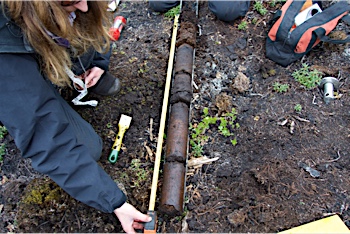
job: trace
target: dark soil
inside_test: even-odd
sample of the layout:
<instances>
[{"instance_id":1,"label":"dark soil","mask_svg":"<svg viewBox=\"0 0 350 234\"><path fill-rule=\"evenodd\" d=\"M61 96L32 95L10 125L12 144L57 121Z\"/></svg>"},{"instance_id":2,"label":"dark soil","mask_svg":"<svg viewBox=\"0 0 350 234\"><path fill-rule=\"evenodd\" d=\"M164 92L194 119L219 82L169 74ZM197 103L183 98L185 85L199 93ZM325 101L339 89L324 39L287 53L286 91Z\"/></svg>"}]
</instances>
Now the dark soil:
<instances>
[{"instance_id":1,"label":"dark soil","mask_svg":"<svg viewBox=\"0 0 350 234\"><path fill-rule=\"evenodd\" d=\"M158 232L278 232L337 213L346 224L350 227L350 186L349 143L350 99L348 92L350 86L349 47L320 44L301 60L285 68L281 67L265 57L265 43L269 19L280 4L274 6L264 3L270 12L264 17L251 8L246 17L229 24L218 20L208 9L207 2L200 2L197 19L193 2L185 2L180 22L191 21L199 26L195 51L193 86L190 122L194 127L201 122L204 108L208 108L210 117L221 117L236 108L239 128L231 129L235 136L225 137L218 132L218 125L213 125L203 134L209 138L203 144L203 153L198 159L219 158L213 162L187 167L187 173L184 212L182 216L172 217L160 213L158 219ZM167 71L173 22L161 16L149 12L147 2L121 2L117 13L126 16L129 20L120 40L116 44L110 66L111 72L122 80L123 87L120 93L112 98L89 94L88 99L97 99L101 102L96 108L80 107L75 109L93 126L105 142L100 164L127 194L129 202L143 212L147 212L151 185L165 80ZM120 224L114 215L102 213L79 202L69 196L47 177L34 171L28 160L23 160L10 135L6 135L0 142L6 144L6 155L1 163L0 194L0 232L122 232ZM323 77L334 76L340 80L339 98L326 105L321 91L317 88L307 90L290 75L302 66L302 62L323 72ZM131 125L124 135L122 150L116 164L110 164L107 159L118 130L118 124L121 113L132 117ZM290 85L287 92L276 92L273 87L275 82ZM239 30L238 25L243 20L248 22L246 30ZM188 161L194 160L194 148L189 148ZM350 31L347 26L341 23L336 30ZM304 169L303 164L317 171L316 175ZM161 193L162 179L161 174L157 194ZM294 109L298 103L303 109L298 112ZM64 96L69 97L71 92L63 91ZM230 142L234 137L237 141L236 146ZM156 209L160 203L157 195Z\"/></svg>"}]
</instances>

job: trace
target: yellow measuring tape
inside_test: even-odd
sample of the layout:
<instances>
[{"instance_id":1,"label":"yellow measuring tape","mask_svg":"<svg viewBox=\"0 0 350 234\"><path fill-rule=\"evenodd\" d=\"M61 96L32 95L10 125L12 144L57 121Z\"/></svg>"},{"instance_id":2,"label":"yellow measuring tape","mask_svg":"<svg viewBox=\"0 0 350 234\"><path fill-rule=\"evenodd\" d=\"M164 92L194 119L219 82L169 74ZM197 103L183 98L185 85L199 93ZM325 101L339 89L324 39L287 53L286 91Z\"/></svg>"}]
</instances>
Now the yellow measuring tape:
<instances>
[{"instance_id":1,"label":"yellow measuring tape","mask_svg":"<svg viewBox=\"0 0 350 234\"><path fill-rule=\"evenodd\" d=\"M166 81L162 109L160 123L158 138L156 154L155 160L154 171L152 181L150 200L149 206L148 213L152 218L152 222L146 224L145 228L144 233L156 233L156 216L154 211L159 174L160 163L163 144L163 140L166 118L167 112L170 87L172 76L174 58L177 34L179 17L181 15L176 15L174 19L173 31L172 36L170 51Z\"/></svg>"},{"instance_id":2,"label":"yellow measuring tape","mask_svg":"<svg viewBox=\"0 0 350 234\"><path fill-rule=\"evenodd\" d=\"M169 95L170 86L171 82L173 66L176 39L177 35L178 23L179 15L176 15L174 21L173 31L170 51L170 55L168 65L167 75L164 95L162 109L160 124L158 139L157 146L155 162L154 171L152 182L149 210L154 210L156 197L157 183L158 185L159 170L162 150L163 144L163 140L167 111Z\"/></svg>"}]
</instances>

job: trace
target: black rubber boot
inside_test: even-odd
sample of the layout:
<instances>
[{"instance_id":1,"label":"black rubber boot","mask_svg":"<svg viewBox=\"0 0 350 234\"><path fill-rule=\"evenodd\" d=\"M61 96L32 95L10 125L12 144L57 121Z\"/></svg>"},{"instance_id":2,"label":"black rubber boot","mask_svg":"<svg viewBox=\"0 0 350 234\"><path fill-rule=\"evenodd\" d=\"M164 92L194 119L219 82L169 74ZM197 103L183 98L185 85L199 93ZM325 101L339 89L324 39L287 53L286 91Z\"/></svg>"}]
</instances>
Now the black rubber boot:
<instances>
[{"instance_id":1,"label":"black rubber boot","mask_svg":"<svg viewBox=\"0 0 350 234\"><path fill-rule=\"evenodd\" d=\"M107 96L108 95L113 95L117 94L120 90L121 88L121 84L120 80L112 75L108 72L105 72L95 86L91 87L90 90L95 93L101 95Z\"/></svg>"},{"instance_id":2,"label":"black rubber boot","mask_svg":"<svg viewBox=\"0 0 350 234\"><path fill-rule=\"evenodd\" d=\"M181 1L175 0L165 0L161 1L157 0L149 0L149 8L154 11L157 12L165 12L171 9L172 8L177 6L180 2Z\"/></svg>"}]
</instances>

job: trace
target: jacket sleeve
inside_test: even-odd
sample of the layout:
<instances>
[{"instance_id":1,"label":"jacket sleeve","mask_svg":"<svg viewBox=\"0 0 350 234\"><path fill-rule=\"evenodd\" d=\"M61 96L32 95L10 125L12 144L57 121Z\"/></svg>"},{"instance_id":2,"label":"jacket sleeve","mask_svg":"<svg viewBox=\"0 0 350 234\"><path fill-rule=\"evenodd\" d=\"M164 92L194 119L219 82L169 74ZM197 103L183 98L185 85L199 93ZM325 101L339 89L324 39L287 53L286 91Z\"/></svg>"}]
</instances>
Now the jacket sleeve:
<instances>
[{"instance_id":1,"label":"jacket sleeve","mask_svg":"<svg viewBox=\"0 0 350 234\"><path fill-rule=\"evenodd\" d=\"M103 54L99 53L100 52L95 51L95 54L92 62L91 67L95 67L95 66L100 68L106 71L108 71L110 59L111 53L112 48L110 48L110 49L107 53Z\"/></svg>"},{"instance_id":2,"label":"jacket sleeve","mask_svg":"<svg viewBox=\"0 0 350 234\"><path fill-rule=\"evenodd\" d=\"M0 76L0 121L5 125L21 152L23 157L31 159L33 168L42 173L46 174L71 196L80 201L104 212L111 213L125 202L126 197L109 175L100 167L84 144L79 144L70 122L65 113L64 107L61 102L60 98L64 101L48 81L43 78L39 71L37 61L29 54L0 54L1 71Z\"/></svg>"}]
</instances>

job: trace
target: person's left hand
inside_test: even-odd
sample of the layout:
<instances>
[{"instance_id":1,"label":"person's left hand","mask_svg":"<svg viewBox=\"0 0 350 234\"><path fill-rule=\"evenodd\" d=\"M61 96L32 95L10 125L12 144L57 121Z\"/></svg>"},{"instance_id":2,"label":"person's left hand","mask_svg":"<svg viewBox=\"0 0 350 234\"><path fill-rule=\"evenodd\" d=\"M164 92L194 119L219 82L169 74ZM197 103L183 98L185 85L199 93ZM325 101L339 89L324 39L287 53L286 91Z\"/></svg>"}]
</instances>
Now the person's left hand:
<instances>
[{"instance_id":1,"label":"person's left hand","mask_svg":"<svg viewBox=\"0 0 350 234\"><path fill-rule=\"evenodd\" d=\"M101 77L104 72L104 70L98 67L94 67L90 69L85 73L85 83L87 88L89 88L95 85Z\"/></svg>"}]
</instances>

